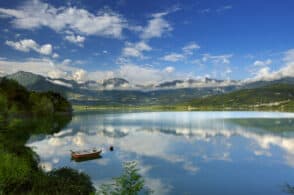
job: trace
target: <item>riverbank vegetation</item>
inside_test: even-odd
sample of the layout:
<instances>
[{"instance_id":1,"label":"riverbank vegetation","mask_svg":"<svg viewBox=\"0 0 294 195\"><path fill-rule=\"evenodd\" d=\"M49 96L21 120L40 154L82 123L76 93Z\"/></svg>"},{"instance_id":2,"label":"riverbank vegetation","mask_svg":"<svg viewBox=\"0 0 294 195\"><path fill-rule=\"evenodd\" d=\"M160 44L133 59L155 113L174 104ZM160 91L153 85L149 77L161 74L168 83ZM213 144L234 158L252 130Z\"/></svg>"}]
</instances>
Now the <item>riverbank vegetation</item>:
<instances>
[{"instance_id":1,"label":"riverbank vegetation","mask_svg":"<svg viewBox=\"0 0 294 195\"><path fill-rule=\"evenodd\" d=\"M3 79L0 82L0 163L0 194L89 194L95 191L95 190L88 176L84 174L69 168L63 168L58 170L54 170L50 172L44 172L38 165L39 160L37 155L29 148L24 145L32 134L51 134L60 130L71 120L71 107L69 102L64 98L58 94L50 92L40 93L28 91L13 80Z\"/></svg>"},{"instance_id":2,"label":"riverbank vegetation","mask_svg":"<svg viewBox=\"0 0 294 195\"><path fill-rule=\"evenodd\" d=\"M124 163L124 169L122 174L118 177L113 179L112 183L103 184L99 187L99 191L96 193L99 194L107 195L112 194L121 194L125 195L126 194L131 195L135 195L140 193L141 192L147 194L151 194L152 190L148 189L145 185L144 179L142 177L139 173L139 171L137 167L137 163L134 161L130 161L132 162L128 162Z\"/></svg>"}]
</instances>

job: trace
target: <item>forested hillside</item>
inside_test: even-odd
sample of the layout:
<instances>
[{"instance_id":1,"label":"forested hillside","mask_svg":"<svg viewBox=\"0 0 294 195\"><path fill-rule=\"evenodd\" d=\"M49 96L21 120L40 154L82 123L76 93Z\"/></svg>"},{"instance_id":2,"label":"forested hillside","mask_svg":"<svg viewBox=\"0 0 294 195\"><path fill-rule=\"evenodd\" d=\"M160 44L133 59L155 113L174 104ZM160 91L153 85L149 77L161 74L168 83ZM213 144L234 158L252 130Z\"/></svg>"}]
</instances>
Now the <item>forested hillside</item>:
<instances>
[{"instance_id":1,"label":"forested hillside","mask_svg":"<svg viewBox=\"0 0 294 195\"><path fill-rule=\"evenodd\" d=\"M68 114L71 113L71 104L63 97L57 93L51 92L39 92L29 91L25 88L17 83L18 82L8 79L4 78L0 80L0 114L19 114L42 115L50 115L60 113Z\"/></svg>"},{"instance_id":2,"label":"forested hillside","mask_svg":"<svg viewBox=\"0 0 294 195\"><path fill-rule=\"evenodd\" d=\"M245 89L225 94L211 96L203 98L195 99L188 103L188 105L194 107L198 109L214 109L212 108L224 109L273 109L293 111L294 109L294 85L284 84L275 84L267 86L258 88L250 89Z\"/></svg>"}]
</instances>

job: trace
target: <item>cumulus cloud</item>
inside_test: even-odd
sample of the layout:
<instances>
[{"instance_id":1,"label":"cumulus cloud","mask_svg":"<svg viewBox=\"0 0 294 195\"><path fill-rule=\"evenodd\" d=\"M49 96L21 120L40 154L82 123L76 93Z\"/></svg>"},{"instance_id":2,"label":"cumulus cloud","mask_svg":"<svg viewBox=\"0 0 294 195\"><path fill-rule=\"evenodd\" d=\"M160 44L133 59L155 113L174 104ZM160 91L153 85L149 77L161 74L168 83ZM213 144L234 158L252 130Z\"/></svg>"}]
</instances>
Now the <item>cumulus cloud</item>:
<instances>
[{"instance_id":1,"label":"cumulus cloud","mask_svg":"<svg viewBox=\"0 0 294 195\"><path fill-rule=\"evenodd\" d=\"M18 71L23 71L30 72L41 75L46 77L55 78L62 78L72 80L74 80L78 82L82 82L88 80L89 78L89 73L85 70L78 68L77 68L72 65L75 62L73 62L69 59L67 59L59 63L54 61L50 59L42 58L28 58L30 59L25 59L21 61L10 60L4 59L0 59L0 72L3 72L5 75L14 73Z\"/></svg>"},{"instance_id":2,"label":"cumulus cloud","mask_svg":"<svg viewBox=\"0 0 294 195\"><path fill-rule=\"evenodd\" d=\"M121 65L117 73L120 76L124 78L125 78L132 83L139 84L152 84L155 82L161 81L163 78L162 73L163 72L158 69L156 69L148 67L144 67L132 64L124 64L126 65Z\"/></svg>"},{"instance_id":3,"label":"cumulus cloud","mask_svg":"<svg viewBox=\"0 0 294 195\"><path fill-rule=\"evenodd\" d=\"M125 48L123 48L122 55L126 57L143 57L143 56L142 52L147 51L153 50L152 49L146 42L142 41L141 41L137 43L131 43L127 42Z\"/></svg>"},{"instance_id":4,"label":"cumulus cloud","mask_svg":"<svg viewBox=\"0 0 294 195\"><path fill-rule=\"evenodd\" d=\"M62 77L63 78L67 78L66 70L63 69L64 66L59 66L50 60L48 59L25 59L21 61L7 60L0 60L0 70L4 72L6 73L4 74L10 74L14 73L18 71L24 71L31 72L43 75L44 76L48 76L48 75L54 78L58 78Z\"/></svg>"},{"instance_id":5,"label":"cumulus cloud","mask_svg":"<svg viewBox=\"0 0 294 195\"><path fill-rule=\"evenodd\" d=\"M230 59L233 55L232 54L216 55L207 54L203 54L202 61L207 63L218 64L230 64Z\"/></svg>"},{"instance_id":6,"label":"cumulus cloud","mask_svg":"<svg viewBox=\"0 0 294 195\"><path fill-rule=\"evenodd\" d=\"M62 61L62 65L68 65L72 62L71 59L65 59Z\"/></svg>"},{"instance_id":7,"label":"cumulus cloud","mask_svg":"<svg viewBox=\"0 0 294 195\"><path fill-rule=\"evenodd\" d=\"M182 54L178 53L172 53L167 55L166 55L162 57L162 60L172 62L176 62L181 60L185 58L186 57Z\"/></svg>"},{"instance_id":8,"label":"cumulus cloud","mask_svg":"<svg viewBox=\"0 0 294 195\"><path fill-rule=\"evenodd\" d=\"M17 42L12 41L8 41L4 42L7 43L5 44L15 49L16 50L24 52L28 52L32 50L40 54L45 55L51 55L52 53L52 46L53 45L49 44L40 45L33 40L31 39L24 39Z\"/></svg>"},{"instance_id":9,"label":"cumulus cloud","mask_svg":"<svg viewBox=\"0 0 294 195\"><path fill-rule=\"evenodd\" d=\"M0 73L4 75L10 74L14 73L18 71L25 71L30 72L52 78L62 78L76 81L80 83L89 80L94 80L99 82L105 79L113 78L117 77L120 78L124 78L134 84L138 84L145 85L153 84L165 80L170 80L176 78L177 76L174 72L174 67L167 67L163 69L154 68L150 67L142 66L134 64L123 64L118 67L114 69L93 71L89 72L86 70L72 66L75 62L69 59L66 59L60 62L56 62L50 59L45 59L41 58L33 59L25 59L21 61L10 60L4 59L0 59Z\"/></svg>"},{"instance_id":10,"label":"cumulus cloud","mask_svg":"<svg viewBox=\"0 0 294 195\"><path fill-rule=\"evenodd\" d=\"M83 36L71 34L70 35L66 35L65 38L67 41L71 42L80 46L83 46L84 40L85 42L85 37Z\"/></svg>"},{"instance_id":11,"label":"cumulus cloud","mask_svg":"<svg viewBox=\"0 0 294 195\"><path fill-rule=\"evenodd\" d=\"M39 52L41 54L46 55L50 55L52 52L52 45L50 44L46 44L41 46L40 45L39 50L36 51Z\"/></svg>"},{"instance_id":12,"label":"cumulus cloud","mask_svg":"<svg viewBox=\"0 0 294 195\"><path fill-rule=\"evenodd\" d=\"M174 52L164 56L161 58L162 60L172 62L176 62L184 59L189 56L193 54L194 50L199 49L200 47L199 45L193 42L188 44L187 44L182 48L182 52L180 53L176 53Z\"/></svg>"},{"instance_id":13,"label":"cumulus cloud","mask_svg":"<svg viewBox=\"0 0 294 195\"><path fill-rule=\"evenodd\" d=\"M34 29L43 27L47 27L59 32L67 30L70 30L77 33L87 35L93 35L120 38L122 34L123 29L127 27L125 19L118 14L108 10L102 10L95 14L91 13L85 9L81 9L74 7L59 7L57 8L47 3L41 2L38 0L34 0L32 1L28 1L20 7L16 9L10 9L0 8L0 14L3 16L10 17L12 23L16 28L25 29Z\"/></svg>"},{"instance_id":14,"label":"cumulus cloud","mask_svg":"<svg viewBox=\"0 0 294 195\"><path fill-rule=\"evenodd\" d=\"M259 60L257 60L252 64L255 66L267 66L271 64L272 64L272 60L270 59L268 59L263 61Z\"/></svg>"},{"instance_id":15,"label":"cumulus cloud","mask_svg":"<svg viewBox=\"0 0 294 195\"><path fill-rule=\"evenodd\" d=\"M293 63L294 61L294 49L289 49L291 50L286 51L284 55L283 61L285 61L287 63Z\"/></svg>"},{"instance_id":16,"label":"cumulus cloud","mask_svg":"<svg viewBox=\"0 0 294 195\"><path fill-rule=\"evenodd\" d=\"M270 67L266 66L263 66L258 70L253 73L254 77L247 80L247 81L266 80L274 80L279 79L285 77L293 77L294 73L294 49L290 49L284 53L284 59L283 57L284 65L280 69L276 70L271 70Z\"/></svg>"},{"instance_id":17,"label":"cumulus cloud","mask_svg":"<svg viewBox=\"0 0 294 195\"><path fill-rule=\"evenodd\" d=\"M197 44L193 42L194 43L190 43L185 46L182 48L183 52L187 55L192 55L194 50L199 49L200 49L200 46Z\"/></svg>"},{"instance_id":18,"label":"cumulus cloud","mask_svg":"<svg viewBox=\"0 0 294 195\"><path fill-rule=\"evenodd\" d=\"M142 29L141 39L148 39L156 37L160 37L165 33L173 30L172 26L170 25L168 21L163 18L166 15L170 13L168 12L162 12L158 13L152 14L151 18L148 22L147 26Z\"/></svg>"},{"instance_id":19,"label":"cumulus cloud","mask_svg":"<svg viewBox=\"0 0 294 195\"><path fill-rule=\"evenodd\" d=\"M252 79L255 80L274 80L279 79L285 77L293 77L294 73L294 62L287 64L283 67L281 69L274 71L270 71L272 70L268 67L263 67L257 71L254 75L256 76Z\"/></svg>"},{"instance_id":20,"label":"cumulus cloud","mask_svg":"<svg viewBox=\"0 0 294 195\"><path fill-rule=\"evenodd\" d=\"M166 67L164 70L166 73L171 73L175 71L175 68L171 66Z\"/></svg>"},{"instance_id":21,"label":"cumulus cloud","mask_svg":"<svg viewBox=\"0 0 294 195\"><path fill-rule=\"evenodd\" d=\"M80 70L77 70L72 73L73 79L79 82L82 82L86 80L86 76L87 72L85 70L81 69L78 69Z\"/></svg>"},{"instance_id":22,"label":"cumulus cloud","mask_svg":"<svg viewBox=\"0 0 294 195\"><path fill-rule=\"evenodd\" d=\"M54 58L58 58L59 56L59 54L55 53L51 56Z\"/></svg>"}]
</instances>

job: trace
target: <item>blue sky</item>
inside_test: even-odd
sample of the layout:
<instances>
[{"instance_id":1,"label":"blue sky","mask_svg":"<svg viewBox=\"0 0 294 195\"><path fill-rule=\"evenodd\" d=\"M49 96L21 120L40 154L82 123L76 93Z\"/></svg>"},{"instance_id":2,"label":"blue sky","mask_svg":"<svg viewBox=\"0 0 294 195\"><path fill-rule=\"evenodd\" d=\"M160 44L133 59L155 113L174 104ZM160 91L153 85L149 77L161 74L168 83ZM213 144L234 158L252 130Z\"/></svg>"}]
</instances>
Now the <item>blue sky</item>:
<instances>
[{"instance_id":1,"label":"blue sky","mask_svg":"<svg viewBox=\"0 0 294 195\"><path fill-rule=\"evenodd\" d=\"M60 1L56 0L48 1L35 0L21 1L12 0L8 1L0 0L0 74L5 75L21 70L29 71L51 77L58 77L74 79L80 82L87 80L100 80L113 77L123 77L134 83L147 84L168 80L210 77L220 79L270 79L294 75L294 11L294 1L290 0L279 1L275 0L244 1L238 0L224 1L220 0L180 1L169 0L157 2L153 1L121 0L117 1L99 0Z\"/></svg>"}]
</instances>

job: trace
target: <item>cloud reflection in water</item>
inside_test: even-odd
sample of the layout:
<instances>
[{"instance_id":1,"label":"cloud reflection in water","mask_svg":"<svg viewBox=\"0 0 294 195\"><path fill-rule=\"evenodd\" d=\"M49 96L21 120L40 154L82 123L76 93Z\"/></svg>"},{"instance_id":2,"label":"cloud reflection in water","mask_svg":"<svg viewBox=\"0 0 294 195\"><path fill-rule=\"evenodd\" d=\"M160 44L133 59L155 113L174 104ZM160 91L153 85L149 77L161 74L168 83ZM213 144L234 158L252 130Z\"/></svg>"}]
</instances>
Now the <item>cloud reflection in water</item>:
<instances>
[{"instance_id":1,"label":"cloud reflection in water","mask_svg":"<svg viewBox=\"0 0 294 195\"><path fill-rule=\"evenodd\" d=\"M64 166L69 166L84 171L89 174L97 186L104 181L120 174L122 161L137 160L142 174L146 180L146 184L158 194L164 194L177 187L168 177L178 173L172 171L166 177L161 177L160 169L167 165L182 170L181 177L189 174L196 175L210 162L219 162L236 163L250 159L253 161L260 157L265 158L269 162L274 161L294 167L294 134L290 132L286 137L282 132L272 132L254 124L250 124L250 119L246 119L245 114L240 114L242 122L229 119L230 117L237 118L236 114L228 113L214 113L208 117L209 112L203 115L184 113L128 113L130 114L80 115L75 116L67 129L41 140L33 140L27 145L33 147L40 157L42 166L47 170ZM89 148L103 146L103 158L79 164L71 161L69 157L69 150ZM280 126L286 123L287 127L293 127L293 122L287 113L280 115L281 119L272 113L259 113L262 118L274 117L275 122ZM276 146L283 156L283 160L272 150ZM108 150L109 145L114 145L115 150L112 154ZM93 168L98 169L93 174ZM155 175L154 170L159 171Z\"/></svg>"}]
</instances>

